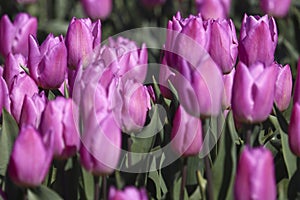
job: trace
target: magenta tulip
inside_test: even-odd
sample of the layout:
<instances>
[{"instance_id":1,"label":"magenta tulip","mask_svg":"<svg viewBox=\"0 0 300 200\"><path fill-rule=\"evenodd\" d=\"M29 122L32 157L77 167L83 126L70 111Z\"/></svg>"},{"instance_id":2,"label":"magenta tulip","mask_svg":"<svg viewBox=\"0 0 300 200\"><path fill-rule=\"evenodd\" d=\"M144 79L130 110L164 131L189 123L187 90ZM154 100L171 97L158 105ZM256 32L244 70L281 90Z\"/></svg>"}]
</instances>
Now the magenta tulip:
<instances>
[{"instance_id":1,"label":"magenta tulip","mask_svg":"<svg viewBox=\"0 0 300 200\"><path fill-rule=\"evenodd\" d=\"M80 61L85 62L85 59L88 59L91 55L94 49L100 45L101 41L101 24L100 20L95 21L97 22L92 23L91 19L88 18L84 19L76 19L74 16L69 25L66 36L66 46L68 50L68 63L70 68L77 68L80 63Z\"/></svg>"},{"instance_id":2,"label":"magenta tulip","mask_svg":"<svg viewBox=\"0 0 300 200\"><path fill-rule=\"evenodd\" d=\"M35 94L38 93L38 88L34 81L24 72L14 78L9 93L10 91L11 107L11 112L17 122L19 122L23 103L25 96L31 97Z\"/></svg>"},{"instance_id":3,"label":"magenta tulip","mask_svg":"<svg viewBox=\"0 0 300 200\"><path fill-rule=\"evenodd\" d=\"M29 56L28 65L30 76L34 79L38 86L47 89L58 88L64 82L67 65L67 50L62 36L55 37L51 34L49 34L45 41L39 46L35 38L32 36L29 37Z\"/></svg>"},{"instance_id":4,"label":"magenta tulip","mask_svg":"<svg viewBox=\"0 0 300 200\"><path fill-rule=\"evenodd\" d=\"M280 111L283 111L287 109L290 103L292 91L293 82L292 81L292 75L291 70L289 65L287 65L283 66L279 64L275 64L275 68L276 67L279 69L278 76L276 83L275 96L275 100L274 100L276 105Z\"/></svg>"},{"instance_id":5,"label":"magenta tulip","mask_svg":"<svg viewBox=\"0 0 300 200\"><path fill-rule=\"evenodd\" d=\"M99 19L99 18L103 19L107 18L110 14L112 10L112 0L82 0L80 1L86 14L91 18L94 19Z\"/></svg>"},{"instance_id":6,"label":"magenta tulip","mask_svg":"<svg viewBox=\"0 0 300 200\"><path fill-rule=\"evenodd\" d=\"M18 54L14 55L11 53L9 53L7 57L6 57L3 74L4 79L5 79L8 86L10 88L14 78L20 74L25 72L24 71L21 66L25 67L27 64L26 58L21 54Z\"/></svg>"},{"instance_id":7,"label":"magenta tulip","mask_svg":"<svg viewBox=\"0 0 300 200\"><path fill-rule=\"evenodd\" d=\"M72 99L66 99L62 97L57 97L56 99L48 102L43 113L39 129L43 135L53 135L54 141L53 153L54 157L64 159L72 156L78 151L80 146L79 129L77 126L78 120L76 117L79 115L76 113L77 109Z\"/></svg>"},{"instance_id":8,"label":"magenta tulip","mask_svg":"<svg viewBox=\"0 0 300 200\"><path fill-rule=\"evenodd\" d=\"M37 32L37 27L38 25L37 18L33 17L26 13L21 13L17 14L13 22L14 23L12 23L7 15L5 15L1 18L0 23L0 39L1 43L0 48L0 53L4 57L6 57L8 53L12 53L15 54L19 53L24 55L25 56L29 55L28 54L28 36L31 34L35 36Z\"/></svg>"},{"instance_id":9,"label":"magenta tulip","mask_svg":"<svg viewBox=\"0 0 300 200\"><path fill-rule=\"evenodd\" d=\"M229 15L230 8L231 4L231 0L196 0L196 7L199 14L200 12L204 19L217 19L219 18L224 19L228 17Z\"/></svg>"},{"instance_id":10,"label":"magenta tulip","mask_svg":"<svg viewBox=\"0 0 300 200\"><path fill-rule=\"evenodd\" d=\"M202 145L202 124L200 119L192 116L187 113L182 106L179 106L175 114L175 116L173 120L173 126L171 134L172 141L171 142L172 147L177 154L184 156L189 156L196 155L200 152Z\"/></svg>"},{"instance_id":11,"label":"magenta tulip","mask_svg":"<svg viewBox=\"0 0 300 200\"><path fill-rule=\"evenodd\" d=\"M234 67L231 72L229 74L225 74L223 75L224 89L222 100L222 105L223 109L230 109L231 107L232 91L234 78L235 72L236 71Z\"/></svg>"},{"instance_id":12,"label":"magenta tulip","mask_svg":"<svg viewBox=\"0 0 300 200\"><path fill-rule=\"evenodd\" d=\"M251 200L249 199L264 200L268 199L271 200L275 200L277 194L276 189L276 185L275 172L272 153L268 149L261 147L251 149L250 147L245 147L241 154L238 164L234 187L234 196L236 200Z\"/></svg>"},{"instance_id":13,"label":"magenta tulip","mask_svg":"<svg viewBox=\"0 0 300 200\"><path fill-rule=\"evenodd\" d=\"M132 186L128 186L122 191L123 190L118 190L113 187L110 187L108 200L125 200L129 199L134 200L148 200L148 197L145 189L138 189Z\"/></svg>"},{"instance_id":14,"label":"magenta tulip","mask_svg":"<svg viewBox=\"0 0 300 200\"><path fill-rule=\"evenodd\" d=\"M0 117L2 114L2 109L5 108L9 113L10 111L10 101L8 88L6 83L4 79L0 76L0 92L1 90L0 95Z\"/></svg>"},{"instance_id":15,"label":"magenta tulip","mask_svg":"<svg viewBox=\"0 0 300 200\"><path fill-rule=\"evenodd\" d=\"M43 91L41 94L35 94L31 97L30 97L26 95L23 102L22 109L20 117L20 123L19 121L20 126L25 125L31 125L36 128L38 128L40 123L42 113L44 110L47 100L45 95Z\"/></svg>"},{"instance_id":16,"label":"magenta tulip","mask_svg":"<svg viewBox=\"0 0 300 200\"><path fill-rule=\"evenodd\" d=\"M293 106L290 120L288 132L289 144L290 148L293 153L299 157L300 157L300 122L299 124L300 118L300 105L298 102L293 105Z\"/></svg>"},{"instance_id":17,"label":"magenta tulip","mask_svg":"<svg viewBox=\"0 0 300 200\"><path fill-rule=\"evenodd\" d=\"M44 179L47 173L51 163L52 159L52 153L51 148L53 142L51 138L46 138L46 143L44 138L42 138L38 131L31 126L22 126L19 135L16 140L13 147L8 167L8 172L11 178L15 184L22 186L30 187L34 187L40 185Z\"/></svg>"},{"instance_id":18,"label":"magenta tulip","mask_svg":"<svg viewBox=\"0 0 300 200\"><path fill-rule=\"evenodd\" d=\"M273 63L274 59L274 55L277 43L278 38L277 29L275 21L273 17L270 18L266 15L262 17L258 16L248 16L245 14L242 24L240 32L239 45L239 59L244 63L249 66L255 63L255 62L259 62L263 63L267 66Z\"/></svg>"},{"instance_id":19,"label":"magenta tulip","mask_svg":"<svg viewBox=\"0 0 300 200\"><path fill-rule=\"evenodd\" d=\"M260 6L264 13L265 12L267 14L274 15L272 16L279 17L283 17L287 15L292 2L291 0L260 0Z\"/></svg>"},{"instance_id":20,"label":"magenta tulip","mask_svg":"<svg viewBox=\"0 0 300 200\"><path fill-rule=\"evenodd\" d=\"M232 99L232 108L235 118L241 122L248 123L254 123L264 121L268 117L272 110L274 100L275 90L275 85L277 78L278 68L273 66L266 67L261 63L257 63L252 65L248 67L243 63L239 62L235 73L233 86Z\"/></svg>"},{"instance_id":21,"label":"magenta tulip","mask_svg":"<svg viewBox=\"0 0 300 200\"><path fill-rule=\"evenodd\" d=\"M209 53L211 56L223 73L229 73L235 65L237 57L238 51L238 43L236 35L235 27L232 21L223 19L224 20L218 19L220 20L212 20L208 21L209 25L210 27L211 25L211 31L210 42Z\"/></svg>"}]
</instances>

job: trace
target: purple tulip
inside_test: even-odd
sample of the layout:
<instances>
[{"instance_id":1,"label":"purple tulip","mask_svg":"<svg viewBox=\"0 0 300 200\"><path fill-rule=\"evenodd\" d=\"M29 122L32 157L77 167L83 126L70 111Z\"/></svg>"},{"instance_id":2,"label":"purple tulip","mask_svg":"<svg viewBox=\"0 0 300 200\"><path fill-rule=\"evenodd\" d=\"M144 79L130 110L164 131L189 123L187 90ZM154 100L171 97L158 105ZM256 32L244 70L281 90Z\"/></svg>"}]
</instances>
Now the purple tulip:
<instances>
[{"instance_id":1,"label":"purple tulip","mask_svg":"<svg viewBox=\"0 0 300 200\"><path fill-rule=\"evenodd\" d=\"M112 107L114 108L115 117L123 131L127 133L137 132L141 130L145 124L147 112L151 107L150 102L150 96L148 92L147 87L142 85L142 84L133 80L122 77L124 78L117 80L116 79L110 84L113 84L112 88L117 88L113 90L113 96L111 96L113 103Z\"/></svg>"},{"instance_id":2,"label":"purple tulip","mask_svg":"<svg viewBox=\"0 0 300 200\"><path fill-rule=\"evenodd\" d=\"M148 53L145 43L139 48L134 41L121 37L114 39L109 37L109 41L108 45L102 48L101 58L104 62L105 66L110 68L110 70L116 77L125 76L129 79L134 79L139 82L143 82L145 80L147 72Z\"/></svg>"},{"instance_id":3,"label":"purple tulip","mask_svg":"<svg viewBox=\"0 0 300 200\"><path fill-rule=\"evenodd\" d=\"M161 5L165 3L167 1L165 0L142 0L143 5L148 7L152 7Z\"/></svg>"},{"instance_id":4,"label":"purple tulip","mask_svg":"<svg viewBox=\"0 0 300 200\"><path fill-rule=\"evenodd\" d=\"M160 91L163 96L164 97L168 99L172 99L172 94L169 88L169 80L173 77L175 76L175 72L174 74L172 71L167 65L165 56L164 56L161 62L159 74L159 83Z\"/></svg>"},{"instance_id":5,"label":"purple tulip","mask_svg":"<svg viewBox=\"0 0 300 200\"><path fill-rule=\"evenodd\" d=\"M289 144L290 148L293 153L299 157L300 157L300 122L299 124L300 116L300 105L298 102L293 105L293 106L290 120L288 132Z\"/></svg>"},{"instance_id":6,"label":"purple tulip","mask_svg":"<svg viewBox=\"0 0 300 200\"><path fill-rule=\"evenodd\" d=\"M196 155L200 152L202 145L202 124L200 119L192 116L187 113L182 106L179 106L175 114L173 121L173 126L171 134L172 141L171 142L172 147L176 153L177 152L180 155L185 156L189 156Z\"/></svg>"},{"instance_id":7,"label":"purple tulip","mask_svg":"<svg viewBox=\"0 0 300 200\"><path fill-rule=\"evenodd\" d=\"M82 136L82 144L80 150L80 156L82 165L89 171L96 175L111 174L118 165L121 149L121 131L115 120L115 118L110 108L111 101L108 97L107 90L100 84L96 81L93 80L99 73L98 69L90 66L86 72L82 76L82 83L86 83L85 87L82 88L81 92L81 109L82 127L83 131ZM76 99L79 97L73 93Z\"/></svg>"},{"instance_id":8,"label":"purple tulip","mask_svg":"<svg viewBox=\"0 0 300 200\"><path fill-rule=\"evenodd\" d=\"M41 116L43 111L44 111L45 105L47 100L45 95L43 91L41 94L35 94L31 97L30 97L26 95L24 98L19 124L20 124L20 128L23 125L31 125L36 128L38 128L41 120Z\"/></svg>"},{"instance_id":9,"label":"purple tulip","mask_svg":"<svg viewBox=\"0 0 300 200\"><path fill-rule=\"evenodd\" d=\"M25 96L31 97L36 93L38 93L38 88L34 81L24 72L14 78L10 89L11 108L11 112L17 122L19 122L23 103Z\"/></svg>"},{"instance_id":10,"label":"purple tulip","mask_svg":"<svg viewBox=\"0 0 300 200\"><path fill-rule=\"evenodd\" d=\"M291 70L289 65L281 66L283 65L277 64L275 62L275 66L273 67L277 67L279 69L278 72L278 77L276 82L275 97L275 103L279 110L282 111L286 110L288 108L291 98L293 81L292 83L292 75Z\"/></svg>"},{"instance_id":11,"label":"purple tulip","mask_svg":"<svg viewBox=\"0 0 300 200\"><path fill-rule=\"evenodd\" d=\"M277 192L276 191L276 185L275 172L272 153L268 149L261 147L251 149L250 147L245 147L241 154L237 167L237 171L235 179L234 192L234 196L236 200L248 200L246 199L266 200L267 199L272 200L276 199Z\"/></svg>"},{"instance_id":12,"label":"purple tulip","mask_svg":"<svg viewBox=\"0 0 300 200\"><path fill-rule=\"evenodd\" d=\"M290 0L260 0L260 6L264 13L269 14L278 17L283 17L287 15L292 1Z\"/></svg>"},{"instance_id":13,"label":"purple tulip","mask_svg":"<svg viewBox=\"0 0 300 200\"><path fill-rule=\"evenodd\" d=\"M204 19L217 19L219 18L224 19L228 17L229 15L230 8L231 4L231 0L196 0L196 7L198 12L202 15Z\"/></svg>"},{"instance_id":14,"label":"purple tulip","mask_svg":"<svg viewBox=\"0 0 300 200\"><path fill-rule=\"evenodd\" d=\"M273 106L275 91L275 85L277 78L278 68L273 66L267 67L265 68L262 63L257 63L252 65L248 67L243 63L239 61L234 78L232 97L232 107L233 113L236 119L241 122L250 123L254 123L264 121L268 117L271 112Z\"/></svg>"},{"instance_id":15,"label":"purple tulip","mask_svg":"<svg viewBox=\"0 0 300 200\"><path fill-rule=\"evenodd\" d=\"M208 22L211 27L211 31L209 53L211 56L223 73L229 73L232 69L234 66L236 62L238 51L238 43L236 35L235 27L232 21L223 19L221 19L216 20L211 20Z\"/></svg>"},{"instance_id":16,"label":"purple tulip","mask_svg":"<svg viewBox=\"0 0 300 200\"><path fill-rule=\"evenodd\" d=\"M51 34L49 34L45 41L39 46L35 38L32 36L29 37L29 55L28 66L30 75L35 81L39 86L45 89L59 88L59 86L63 83L65 76L67 65L67 50L62 36L58 37L55 37Z\"/></svg>"},{"instance_id":17,"label":"purple tulip","mask_svg":"<svg viewBox=\"0 0 300 200\"><path fill-rule=\"evenodd\" d=\"M19 135L16 140L13 147L8 167L8 172L10 176L14 183L21 186L34 187L40 185L44 179L47 173L51 163L52 159L52 151L50 150L53 142L51 138L42 138L38 131L31 126L22 126Z\"/></svg>"},{"instance_id":18,"label":"purple tulip","mask_svg":"<svg viewBox=\"0 0 300 200\"><path fill-rule=\"evenodd\" d=\"M54 139L54 146L53 151L54 157L64 159L72 156L79 150L80 142L79 134L79 130L77 126L78 121L77 117L77 113L75 113L77 110L75 103L70 99L66 99L62 97L57 97L56 99L48 102L43 113L39 129L43 135L53 135Z\"/></svg>"},{"instance_id":19,"label":"purple tulip","mask_svg":"<svg viewBox=\"0 0 300 200\"><path fill-rule=\"evenodd\" d=\"M224 87L224 91L222 101L222 106L224 110L226 109L230 109L231 105L232 93L233 84L235 72L236 71L234 67L231 72L228 74L224 74L223 77Z\"/></svg>"},{"instance_id":20,"label":"purple tulip","mask_svg":"<svg viewBox=\"0 0 300 200\"><path fill-rule=\"evenodd\" d=\"M7 15L5 15L1 18L0 23L0 39L1 43L0 48L0 53L4 57L6 57L8 53L12 53L15 54L19 53L24 55L25 56L29 55L28 54L28 36L31 34L35 36L37 31L37 24L38 26L37 18L33 17L26 13L20 13L16 15L16 16L13 23L12 23Z\"/></svg>"},{"instance_id":21,"label":"purple tulip","mask_svg":"<svg viewBox=\"0 0 300 200\"><path fill-rule=\"evenodd\" d=\"M80 1L86 14L91 18L94 19L99 19L99 18L103 19L107 18L110 14L112 10L112 0L82 0Z\"/></svg>"},{"instance_id":22,"label":"purple tulip","mask_svg":"<svg viewBox=\"0 0 300 200\"><path fill-rule=\"evenodd\" d=\"M9 113L10 111L10 101L8 88L6 83L4 79L0 76L0 92L1 90L0 95L0 117L2 114L2 109L5 108Z\"/></svg>"},{"instance_id":23,"label":"purple tulip","mask_svg":"<svg viewBox=\"0 0 300 200\"><path fill-rule=\"evenodd\" d=\"M20 74L20 73L24 73L24 70L20 67L23 66L27 66L27 62L25 58L22 54L18 54L14 55L11 53L10 52L6 58L3 74L4 79L5 79L8 86L8 88L10 88L14 78Z\"/></svg>"},{"instance_id":24,"label":"purple tulip","mask_svg":"<svg viewBox=\"0 0 300 200\"><path fill-rule=\"evenodd\" d=\"M128 186L122 191L123 190L118 190L113 187L110 187L108 200L125 200L129 199L134 200L148 200L148 198L147 193L145 189L140 189L140 190L132 186Z\"/></svg>"},{"instance_id":25,"label":"purple tulip","mask_svg":"<svg viewBox=\"0 0 300 200\"><path fill-rule=\"evenodd\" d=\"M258 16L248 16L245 14L242 24L240 32L239 47L239 59L244 63L249 66L255 63L255 62L259 62L263 63L267 66L273 63L274 59L274 54L276 47L278 38L277 29L275 21L273 17L270 18L266 15L262 17Z\"/></svg>"},{"instance_id":26,"label":"purple tulip","mask_svg":"<svg viewBox=\"0 0 300 200\"><path fill-rule=\"evenodd\" d=\"M100 45L101 41L101 24L100 20L95 21L97 22L92 23L91 19L88 18L84 19L76 19L74 16L69 25L66 36L66 46L68 50L68 63L70 68L77 68L81 60L85 61L90 55L96 47Z\"/></svg>"},{"instance_id":27,"label":"purple tulip","mask_svg":"<svg viewBox=\"0 0 300 200\"><path fill-rule=\"evenodd\" d=\"M186 19L182 19L179 13L177 13L176 17L173 17L173 21L169 21L165 48L166 64L177 71L174 72L176 76L170 77L171 81L178 93L180 102L186 110L189 113L195 116L206 116L217 115L221 109L221 101L223 90L223 82L221 73L218 67L206 51L209 48L210 26L206 26L203 22L201 16L191 16Z\"/></svg>"}]
</instances>

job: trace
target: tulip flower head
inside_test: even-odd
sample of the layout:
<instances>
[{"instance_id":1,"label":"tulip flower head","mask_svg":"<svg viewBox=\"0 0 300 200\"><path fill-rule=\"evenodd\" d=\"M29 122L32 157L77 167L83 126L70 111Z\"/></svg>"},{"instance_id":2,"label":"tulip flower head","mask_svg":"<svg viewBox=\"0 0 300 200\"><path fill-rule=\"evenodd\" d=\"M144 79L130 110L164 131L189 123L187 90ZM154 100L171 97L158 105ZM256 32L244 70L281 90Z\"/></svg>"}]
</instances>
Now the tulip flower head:
<instances>
[{"instance_id":1,"label":"tulip flower head","mask_svg":"<svg viewBox=\"0 0 300 200\"><path fill-rule=\"evenodd\" d=\"M128 186L122 191L123 190L118 190L113 187L111 187L109 191L109 195L108 199L111 200L125 200L129 199L136 200L148 200L148 197L145 189L138 189L132 186Z\"/></svg>"}]
</instances>

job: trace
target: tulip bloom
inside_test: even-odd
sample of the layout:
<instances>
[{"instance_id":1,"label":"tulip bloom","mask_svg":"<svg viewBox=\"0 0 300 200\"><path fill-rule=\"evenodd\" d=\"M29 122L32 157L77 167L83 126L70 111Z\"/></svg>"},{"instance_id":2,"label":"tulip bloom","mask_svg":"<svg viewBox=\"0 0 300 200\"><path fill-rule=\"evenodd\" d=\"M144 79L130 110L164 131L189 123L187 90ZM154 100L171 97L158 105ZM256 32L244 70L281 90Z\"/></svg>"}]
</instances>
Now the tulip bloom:
<instances>
[{"instance_id":1,"label":"tulip bloom","mask_svg":"<svg viewBox=\"0 0 300 200\"><path fill-rule=\"evenodd\" d=\"M97 22L92 23L92 22L89 18L83 19L76 19L74 16L69 25L66 36L66 45L68 52L68 63L70 68L77 68L81 60L83 59L83 63L88 56L91 56L92 53L95 48L100 45L101 41L101 24L100 20L95 21Z\"/></svg>"},{"instance_id":2,"label":"tulip bloom","mask_svg":"<svg viewBox=\"0 0 300 200\"><path fill-rule=\"evenodd\" d=\"M166 64L175 70L175 76L170 80L178 92L180 102L186 110L189 113L195 116L216 116L221 110L221 102L223 90L223 84L221 72L218 67L206 51L209 47L210 30L210 26L205 26L201 17L202 16L191 16L186 19L182 19L179 13L172 19L174 20L169 21L165 48Z\"/></svg>"},{"instance_id":3,"label":"tulip bloom","mask_svg":"<svg viewBox=\"0 0 300 200\"><path fill-rule=\"evenodd\" d=\"M110 84L116 84L116 89L113 89L113 96L111 97L116 104L111 106L114 107L114 112L115 116L123 131L127 133L137 132L142 129L145 123L147 111L151 108L150 101L150 96L148 92L147 87L142 85L142 84L130 79L126 81L126 77L119 80L114 79L116 81Z\"/></svg>"},{"instance_id":4,"label":"tulip bloom","mask_svg":"<svg viewBox=\"0 0 300 200\"><path fill-rule=\"evenodd\" d=\"M20 123L19 121L20 126L25 125L31 125L36 128L38 128L40 123L42 113L44 110L46 103L47 100L45 95L43 91L41 94L35 94L31 97L30 97L26 95L23 102L21 114L20 119Z\"/></svg>"},{"instance_id":5,"label":"tulip bloom","mask_svg":"<svg viewBox=\"0 0 300 200\"><path fill-rule=\"evenodd\" d=\"M54 157L64 159L72 156L79 150L80 142L79 134L77 124L79 120L74 118L77 116L76 109L75 105L71 99L66 99L62 97L57 97L56 99L48 102L43 113L40 125L41 134L45 135L49 134L54 136L54 146L53 151Z\"/></svg>"},{"instance_id":6,"label":"tulip bloom","mask_svg":"<svg viewBox=\"0 0 300 200\"><path fill-rule=\"evenodd\" d=\"M14 144L11 155L8 167L8 172L11 178L15 184L22 186L30 187L34 187L40 185L44 179L46 175L51 164L52 158L52 151L50 150L53 142L50 137L45 144L44 140L38 132L31 126L22 126L19 134Z\"/></svg>"},{"instance_id":7,"label":"tulip bloom","mask_svg":"<svg viewBox=\"0 0 300 200\"><path fill-rule=\"evenodd\" d=\"M279 17L283 17L287 15L292 1L290 0L260 0L260 6L264 13L265 12L267 14L274 15L272 16Z\"/></svg>"},{"instance_id":8,"label":"tulip bloom","mask_svg":"<svg viewBox=\"0 0 300 200\"><path fill-rule=\"evenodd\" d=\"M238 51L238 43L236 35L235 27L232 21L223 19L223 20L219 19L217 20L212 20L208 21L209 25L211 28L210 42L209 53L211 56L223 73L229 73L232 69L234 66L236 62Z\"/></svg>"},{"instance_id":9,"label":"tulip bloom","mask_svg":"<svg viewBox=\"0 0 300 200\"><path fill-rule=\"evenodd\" d=\"M103 19L107 18L110 14L112 9L112 0L82 0L80 1L86 14L91 18L94 19L99 19L99 18Z\"/></svg>"},{"instance_id":10,"label":"tulip bloom","mask_svg":"<svg viewBox=\"0 0 300 200\"><path fill-rule=\"evenodd\" d=\"M35 94L38 93L38 88L34 81L24 72L19 75L15 77L12 83L9 93L10 93L11 105L11 112L17 122L19 122L20 119L21 111L25 95L26 96L31 97Z\"/></svg>"},{"instance_id":11,"label":"tulip bloom","mask_svg":"<svg viewBox=\"0 0 300 200\"><path fill-rule=\"evenodd\" d=\"M259 62L263 63L267 66L273 63L274 59L274 55L277 43L278 38L277 29L275 21L273 17L270 18L266 15L262 17L256 16L247 16L245 13L242 24L240 32L239 47L239 59L244 63L249 66L255 63L255 62Z\"/></svg>"},{"instance_id":12,"label":"tulip bloom","mask_svg":"<svg viewBox=\"0 0 300 200\"><path fill-rule=\"evenodd\" d=\"M189 156L196 155L200 152L202 145L202 124L200 119L192 116L187 113L182 106L179 106L175 114L175 116L173 120L173 126L171 134L171 138L172 138L171 144L175 152L176 152L180 155L185 156Z\"/></svg>"},{"instance_id":13,"label":"tulip bloom","mask_svg":"<svg viewBox=\"0 0 300 200\"><path fill-rule=\"evenodd\" d=\"M145 189L140 189L140 190L132 186L127 186L123 191L115 189L114 187L110 187L108 200L125 200L129 199L136 200L148 200L148 197Z\"/></svg>"},{"instance_id":14,"label":"tulip bloom","mask_svg":"<svg viewBox=\"0 0 300 200\"><path fill-rule=\"evenodd\" d=\"M67 67L67 50L62 36L55 37L51 34L49 34L45 41L39 46L35 38L32 36L29 37L29 55L28 66L30 75L35 81L39 86L45 89L59 88L65 79L65 75Z\"/></svg>"},{"instance_id":15,"label":"tulip bloom","mask_svg":"<svg viewBox=\"0 0 300 200\"><path fill-rule=\"evenodd\" d=\"M253 65L248 67L243 63L239 61L234 78L232 97L232 108L235 118L241 122L250 123L254 123L264 121L268 117L271 112L273 106L275 91L275 84L277 79L278 69L277 67L272 66L264 68L264 65L261 63L257 63Z\"/></svg>"},{"instance_id":16,"label":"tulip bloom","mask_svg":"<svg viewBox=\"0 0 300 200\"><path fill-rule=\"evenodd\" d=\"M2 114L2 109L5 108L9 113L10 111L10 101L8 88L6 83L4 79L0 76L0 92L1 90L0 95L0 117Z\"/></svg>"},{"instance_id":17,"label":"tulip bloom","mask_svg":"<svg viewBox=\"0 0 300 200\"><path fill-rule=\"evenodd\" d=\"M14 55L11 53L10 52L6 58L3 72L3 76L9 88L10 88L14 78L20 74L25 72L24 71L21 67L22 66L27 66L27 62L25 58L22 54L18 54Z\"/></svg>"},{"instance_id":18,"label":"tulip bloom","mask_svg":"<svg viewBox=\"0 0 300 200\"><path fill-rule=\"evenodd\" d=\"M200 12L204 19L219 19L217 18L226 19L229 15L229 13L231 4L231 0L196 0L196 7L199 14Z\"/></svg>"},{"instance_id":19,"label":"tulip bloom","mask_svg":"<svg viewBox=\"0 0 300 200\"><path fill-rule=\"evenodd\" d=\"M8 53L12 53L15 54L19 53L24 55L25 56L29 55L28 54L28 36L32 34L33 35L35 36L37 32L37 24L38 26L37 18L33 17L26 13L21 13L17 14L13 22L14 23L12 23L7 15L5 15L1 18L0 23L0 39L1 43L0 48L0 53L4 57L6 57Z\"/></svg>"},{"instance_id":20,"label":"tulip bloom","mask_svg":"<svg viewBox=\"0 0 300 200\"><path fill-rule=\"evenodd\" d=\"M260 147L252 149L249 147L245 147L241 154L238 164L234 187L234 196L236 200L245 200L249 199L266 200L266 199L271 200L276 199L277 192L276 191L276 187L275 172L272 153L267 149L263 147Z\"/></svg>"},{"instance_id":21,"label":"tulip bloom","mask_svg":"<svg viewBox=\"0 0 300 200\"><path fill-rule=\"evenodd\" d=\"M291 70L289 65L281 66L283 65L275 64L275 68L276 67L279 69L278 76L276 83L275 96L275 100L274 100L276 105L280 111L283 111L287 109L289 105L291 99L292 89L292 83L293 85L292 79L292 75Z\"/></svg>"},{"instance_id":22,"label":"tulip bloom","mask_svg":"<svg viewBox=\"0 0 300 200\"><path fill-rule=\"evenodd\" d=\"M231 72L229 74L225 74L223 75L224 89L222 100L222 105L223 109L229 109L231 107L232 91L234 78L235 72L236 71L234 67Z\"/></svg>"}]
</instances>

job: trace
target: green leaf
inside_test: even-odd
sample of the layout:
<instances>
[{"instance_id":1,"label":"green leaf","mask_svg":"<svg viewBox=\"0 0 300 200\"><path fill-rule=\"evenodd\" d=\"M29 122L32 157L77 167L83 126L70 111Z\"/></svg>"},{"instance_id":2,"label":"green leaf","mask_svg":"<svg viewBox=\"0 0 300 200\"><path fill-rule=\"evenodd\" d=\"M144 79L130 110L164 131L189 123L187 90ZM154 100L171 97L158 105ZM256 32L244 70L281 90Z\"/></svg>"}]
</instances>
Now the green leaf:
<instances>
[{"instance_id":1,"label":"green leaf","mask_svg":"<svg viewBox=\"0 0 300 200\"><path fill-rule=\"evenodd\" d=\"M50 100L54 100L56 97L54 93L50 90L49 89L48 98Z\"/></svg>"},{"instance_id":2,"label":"green leaf","mask_svg":"<svg viewBox=\"0 0 300 200\"><path fill-rule=\"evenodd\" d=\"M64 83L64 94L65 98L69 98L70 97L68 87L67 89L67 84L65 80Z\"/></svg>"},{"instance_id":3,"label":"green leaf","mask_svg":"<svg viewBox=\"0 0 300 200\"><path fill-rule=\"evenodd\" d=\"M18 126L14 118L4 109L2 111L3 122L1 123L3 124L2 128L2 132L0 136L0 175L4 176L5 175L11 152L14 142L18 134L19 130Z\"/></svg>"},{"instance_id":4,"label":"green leaf","mask_svg":"<svg viewBox=\"0 0 300 200\"><path fill-rule=\"evenodd\" d=\"M278 184L278 200L284 200L288 199L288 195L287 197L288 191L288 187L289 181L288 179L285 179L281 180Z\"/></svg>"},{"instance_id":5,"label":"green leaf","mask_svg":"<svg viewBox=\"0 0 300 200\"><path fill-rule=\"evenodd\" d=\"M227 120L225 131L226 132L222 132L219 143L219 149L217 157L214 163L212 169L213 179L213 183L214 199L233 199L233 193L232 195L234 179L236 170L236 164L237 160L236 155L236 146L235 142L238 138L237 134L234 127L234 123L232 113L228 113Z\"/></svg>"},{"instance_id":6,"label":"green leaf","mask_svg":"<svg viewBox=\"0 0 300 200\"><path fill-rule=\"evenodd\" d=\"M194 157L188 157L187 166L187 185L193 185L197 184L197 180L196 171L201 170L199 171L203 171L204 167L203 160L201 159L197 156L192 156Z\"/></svg>"},{"instance_id":7,"label":"green leaf","mask_svg":"<svg viewBox=\"0 0 300 200\"><path fill-rule=\"evenodd\" d=\"M42 185L38 187L33 189L29 189L27 194L28 196L28 200L63 200L59 195L52 190L45 186Z\"/></svg>"},{"instance_id":8,"label":"green leaf","mask_svg":"<svg viewBox=\"0 0 300 200\"><path fill-rule=\"evenodd\" d=\"M94 181L93 176L92 174L88 172L82 167L82 173L83 187L85 192L85 196L87 200L92 200L94 197Z\"/></svg>"}]
</instances>

